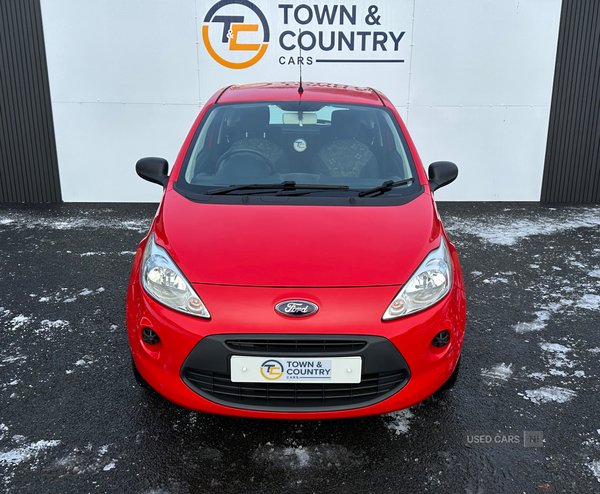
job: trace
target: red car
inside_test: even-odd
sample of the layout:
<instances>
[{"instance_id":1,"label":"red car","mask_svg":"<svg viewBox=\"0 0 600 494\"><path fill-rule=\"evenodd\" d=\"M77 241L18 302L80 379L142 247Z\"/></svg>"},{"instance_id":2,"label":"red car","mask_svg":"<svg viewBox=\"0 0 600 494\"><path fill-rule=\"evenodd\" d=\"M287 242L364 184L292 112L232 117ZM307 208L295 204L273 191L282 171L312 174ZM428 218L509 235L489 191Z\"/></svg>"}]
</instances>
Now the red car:
<instances>
[{"instance_id":1,"label":"red car","mask_svg":"<svg viewBox=\"0 0 600 494\"><path fill-rule=\"evenodd\" d=\"M412 406L439 390L453 385L457 375L465 324L465 292L457 254L442 227L432 192L456 179L458 168L451 162L431 163L427 176L403 122L388 98L377 90L330 84L269 83L227 87L217 92L203 108L184 143L169 177L165 159L144 157L135 166L140 177L164 186L164 195L149 232L138 247L130 279L127 300L127 326L136 377L173 402L188 408L216 414L283 419L320 419L382 414Z\"/></svg>"}]
</instances>

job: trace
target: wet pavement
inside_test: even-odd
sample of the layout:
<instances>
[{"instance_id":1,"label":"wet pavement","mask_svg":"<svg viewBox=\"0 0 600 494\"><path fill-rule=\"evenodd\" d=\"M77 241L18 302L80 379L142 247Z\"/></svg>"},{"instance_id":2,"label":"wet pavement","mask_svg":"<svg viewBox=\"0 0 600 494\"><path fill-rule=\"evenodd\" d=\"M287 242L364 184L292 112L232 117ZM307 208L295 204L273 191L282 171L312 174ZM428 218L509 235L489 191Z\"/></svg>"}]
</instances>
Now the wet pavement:
<instances>
[{"instance_id":1,"label":"wet pavement","mask_svg":"<svg viewBox=\"0 0 600 494\"><path fill-rule=\"evenodd\" d=\"M326 421L265 421L207 415L180 408L137 386L132 374L125 324L125 294L134 251L149 225L157 205L67 204L51 207L0 206L0 489L8 493L80 493L91 492L161 494L218 492L413 493L433 492L472 493L600 492L600 207L550 207L532 203L441 203L439 209L450 236L459 250L467 290L468 316L460 378L454 389L406 410L388 416ZM524 431L534 431L533 441L543 439L542 448L496 442L498 438L523 437ZM477 435L485 444L472 444Z\"/></svg>"}]
</instances>

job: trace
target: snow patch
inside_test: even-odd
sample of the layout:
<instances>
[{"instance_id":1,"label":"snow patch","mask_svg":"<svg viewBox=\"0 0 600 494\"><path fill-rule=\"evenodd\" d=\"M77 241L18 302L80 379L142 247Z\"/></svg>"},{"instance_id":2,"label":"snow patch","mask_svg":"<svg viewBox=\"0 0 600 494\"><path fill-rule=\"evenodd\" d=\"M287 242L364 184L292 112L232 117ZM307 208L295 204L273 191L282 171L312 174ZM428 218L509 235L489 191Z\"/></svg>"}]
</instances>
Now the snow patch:
<instances>
[{"instance_id":1,"label":"snow patch","mask_svg":"<svg viewBox=\"0 0 600 494\"><path fill-rule=\"evenodd\" d=\"M535 373L531 373L526 377L532 377L530 378L538 379L544 381L546 377L548 377L549 374L541 372L533 372Z\"/></svg>"},{"instance_id":2,"label":"snow patch","mask_svg":"<svg viewBox=\"0 0 600 494\"><path fill-rule=\"evenodd\" d=\"M534 331L540 331L546 327L546 323L550 318L550 311L545 310L535 312L536 318L534 321L528 322L520 322L516 324L513 328L516 332L521 334Z\"/></svg>"},{"instance_id":3,"label":"snow patch","mask_svg":"<svg viewBox=\"0 0 600 494\"><path fill-rule=\"evenodd\" d=\"M396 435L405 434L409 431L410 425L410 421L414 416L410 409L406 409L391 413L386 415L386 417L390 417L392 420L386 422L386 426L389 430L394 431Z\"/></svg>"},{"instance_id":4,"label":"snow patch","mask_svg":"<svg viewBox=\"0 0 600 494\"><path fill-rule=\"evenodd\" d=\"M507 284L508 283L508 279L502 277L494 276L493 276L489 278L482 281L485 283L493 284L498 283L503 283Z\"/></svg>"},{"instance_id":5,"label":"snow patch","mask_svg":"<svg viewBox=\"0 0 600 494\"><path fill-rule=\"evenodd\" d=\"M541 343L540 346L543 350L549 354L548 359L549 363L557 367L566 367L571 368L575 365L567 357L567 353L572 352L572 349L559 344Z\"/></svg>"},{"instance_id":6,"label":"snow patch","mask_svg":"<svg viewBox=\"0 0 600 494\"><path fill-rule=\"evenodd\" d=\"M570 400L576 396L575 392L571 390L554 386L547 387L543 387L535 390L525 390L525 398L536 404L548 403L551 402L564 403Z\"/></svg>"},{"instance_id":7,"label":"snow patch","mask_svg":"<svg viewBox=\"0 0 600 494\"><path fill-rule=\"evenodd\" d=\"M493 223L482 220L449 217L444 221L446 229L455 233L464 233L476 236L488 243L507 246L512 246L525 238L536 235L553 235L563 231L585 227L595 227L600 226L600 216L598 208L578 208L575 216L570 208L563 208L551 221L531 219L518 219L505 215L494 216Z\"/></svg>"},{"instance_id":8,"label":"snow patch","mask_svg":"<svg viewBox=\"0 0 600 494\"><path fill-rule=\"evenodd\" d=\"M39 327L34 330L34 334L43 335L46 340L50 340L55 337L55 335L66 331L71 333L70 324L68 321L62 320L51 321L49 320L42 320Z\"/></svg>"},{"instance_id":9,"label":"snow patch","mask_svg":"<svg viewBox=\"0 0 600 494\"><path fill-rule=\"evenodd\" d=\"M554 376L566 377L568 375L564 371L556 369L551 369L550 368L549 373Z\"/></svg>"},{"instance_id":10,"label":"snow patch","mask_svg":"<svg viewBox=\"0 0 600 494\"><path fill-rule=\"evenodd\" d=\"M91 357L87 355L86 354L83 358L76 361L74 365L76 366L87 367L96 361Z\"/></svg>"},{"instance_id":11,"label":"snow patch","mask_svg":"<svg viewBox=\"0 0 600 494\"><path fill-rule=\"evenodd\" d=\"M600 482L600 461L593 461L592 463L588 464L588 466L598 481Z\"/></svg>"},{"instance_id":12,"label":"snow patch","mask_svg":"<svg viewBox=\"0 0 600 494\"><path fill-rule=\"evenodd\" d=\"M0 453L0 464L5 466L18 465L31 459L36 457L45 450L49 448L58 446L62 441L57 440L41 440L30 444Z\"/></svg>"},{"instance_id":13,"label":"snow patch","mask_svg":"<svg viewBox=\"0 0 600 494\"><path fill-rule=\"evenodd\" d=\"M37 334L44 333L56 329L64 329L68 327L70 323L64 320L57 320L53 321L47 320L42 320L40 324L40 328L33 331Z\"/></svg>"},{"instance_id":14,"label":"snow patch","mask_svg":"<svg viewBox=\"0 0 600 494\"><path fill-rule=\"evenodd\" d=\"M589 276L594 277L600 278L600 269L596 269L591 271L588 273Z\"/></svg>"},{"instance_id":15,"label":"snow patch","mask_svg":"<svg viewBox=\"0 0 600 494\"><path fill-rule=\"evenodd\" d=\"M32 317L28 317L21 314L12 318L10 322L11 326L9 329L14 331L24 326L30 322Z\"/></svg>"},{"instance_id":16,"label":"snow patch","mask_svg":"<svg viewBox=\"0 0 600 494\"><path fill-rule=\"evenodd\" d=\"M49 228L58 230L89 229L100 229L107 228L129 230L136 231L140 233L144 233L148 230L150 223L149 219L137 220L97 219L91 218L70 216L49 219L40 217L33 214L9 212L0 216L0 225L6 225L10 224L12 228L28 229Z\"/></svg>"},{"instance_id":17,"label":"snow patch","mask_svg":"<svg viewBox=\"0 0 600 494\"><path fill-rule=\"evenodd\" d=\"M5 363L12 363L24 360L28 359L27 358L27 356L23 355L15 355L13 356L2 356L0 360L0 362Z\"/></svg>"},{"instance_id":18,"label":"snow patch","mask_svg":"<svg viewBox=\"0 0 600 494\"><path fill-rule=\"evenodd\" d=\"M512 367L512 363L507 365L504 363L502 363L490 369L482 369L481 373L482 377L494 380L498 380L507 381L513 373Z\"/></svg>"},{"instance_id":19,"label":"snow patch","mask_svg":"<svg viewBox=\"0 0 600 494\"><path fill-rule=\"evenodd\" d=\"M590 294L586 294L577 302L576 306L582 308L592 310L596 310L600 309L600 295Z\"/></svg>"},{"instance_id":20,"label":"snow patch","mask_svg":"<svg viewBox=\"0 0 600 494\"><path fill-rule=\"evenodd\" d=\"M104 457L108 449L108 445L102 446L95 451L91 443L84 448L76 448L66 456L55 461L54 466L58 468L66 468L77 474L81 474L99 472L100 470L107 471L115 469L117 460Z\"/></svg>"}]
</instances>

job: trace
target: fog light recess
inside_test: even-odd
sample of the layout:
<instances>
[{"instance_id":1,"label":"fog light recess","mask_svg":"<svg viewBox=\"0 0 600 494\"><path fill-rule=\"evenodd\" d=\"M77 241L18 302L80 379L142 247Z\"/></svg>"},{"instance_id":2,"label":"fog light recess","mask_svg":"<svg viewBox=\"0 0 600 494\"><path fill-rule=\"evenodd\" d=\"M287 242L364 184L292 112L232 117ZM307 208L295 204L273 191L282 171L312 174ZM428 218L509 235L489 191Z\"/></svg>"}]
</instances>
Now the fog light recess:
<instances>
[{"instance_id":1,"label":"fog light recess","mask_svg":"<svg viewBox=\"0 0 600 494\"><path fill-rule=\"evenodd\" d=\"M156 332L149 328L145 327L142 332L142 339L146 344L151 345L156 345L162 341Z\"/></svg>"},{"instance_id":2,"label":"fog light recess","mask_svg":"<svg viewBox=\"0 0 600 494\"><path fill-rule=\"evenodd\" d=\"M446 346L450 341L450 333L448 330L445 330L441 331L432 339L431 344L432 346L440 348Z\"/></svg>"}]
</instances>

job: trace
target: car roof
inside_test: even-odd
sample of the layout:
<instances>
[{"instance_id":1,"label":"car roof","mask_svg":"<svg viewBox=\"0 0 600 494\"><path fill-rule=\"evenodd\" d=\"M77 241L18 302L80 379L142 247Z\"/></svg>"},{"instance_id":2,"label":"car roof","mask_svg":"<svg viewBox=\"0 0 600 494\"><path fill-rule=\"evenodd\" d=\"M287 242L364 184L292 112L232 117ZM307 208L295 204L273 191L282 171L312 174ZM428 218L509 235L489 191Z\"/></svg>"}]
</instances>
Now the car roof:
<instances>
[{"instance_id":1,"label":"car roof","mask_svg":"<svg viewBox=\"0 0 600 494\"><path fill-rule=\"evenodd\" d=\"M338 102L384 106L382 100L377 92L371 88L358 87L340 84L303 82L303 94L298 92L299 82L270 82L254 84L229 86L222 92L218 99L217 103L225 103L255 101L278 101L301 100Z\"/></svg>"}]
</instances>

